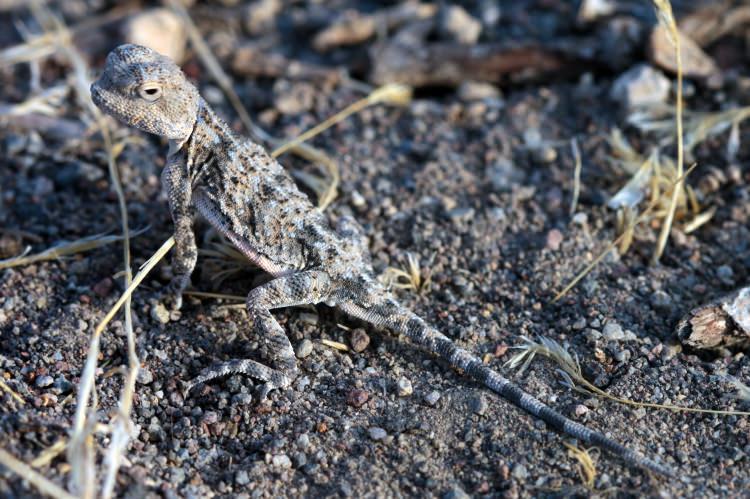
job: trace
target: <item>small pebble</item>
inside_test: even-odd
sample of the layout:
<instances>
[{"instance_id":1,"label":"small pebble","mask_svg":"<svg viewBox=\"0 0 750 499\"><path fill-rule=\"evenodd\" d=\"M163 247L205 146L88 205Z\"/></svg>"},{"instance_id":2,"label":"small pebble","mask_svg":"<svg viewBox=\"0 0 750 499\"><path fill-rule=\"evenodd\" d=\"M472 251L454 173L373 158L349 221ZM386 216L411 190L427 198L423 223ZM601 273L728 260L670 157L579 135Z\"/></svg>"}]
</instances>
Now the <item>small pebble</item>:
<instances>
[{"instance_id":1,"label":"small pebble","mask_svg":"<svg viewBox=\"0 0 750 499\"><path fill-rule=\"evenodd\" d=\"M369 399L369 394L367 391L360 389L355 389L350 391L347 395L347 401L348 405L355 407L360 407L366 403Z\"/></svg>"},{"instance_id":2,"label":"small pebble","mask_svg":"<svg viewBox=\"0 0 750 499\"><path fill-rule=\"evenodd\" d=\"M484 415L488 408L488 404L484 396L478 395L472 399L471 404L471 408L474 413L478 415Z\"/></svg>"},{"instance_id":3,"label":"small pebble","mask_svg":"<svg viewBox=\"0 0 750 499\"><path fill-rule=\"evenodd\" d=\"M403 397L411 395L413 393L413 389L411 381L405 377L401 377L397 382L398 394L399 396Z\"/></svg>"},{"instance_id":4,"label":"small pebble","mask_svg":"<svg viewBox=\"0 0 750 499\"><path fill-rule=\"evenodd\" d=\"M437 391L432 391L426 395L424 399L427 404L431 406L435 406L439 400L441 396L439 392Z\"/></svg>"},{"instance_id":5,"label":"small pebble","mask_svg":"<svg viewBox=\"0 0 750 499\"><path fill-rule=\"evenodd\" d=\"M371 427L368 431L369 438L375 441L379 441L383 440L387 437L387 433L384 429L377 427Z\"/></svg>"},{"instance_id":6,"label":"small pebble","mask_svg":"<svg viewBox=\"0 0 750 499\"><path fill-rule=\"evenodd\" d=\"M578 404L575 408L575 414L577 417L581 417L585 415L589 412L589 408L582 404Z\"/></svg>"},{"instance_id":7,"label":"small pebble","mask_svg":"<svg viewBox=\"0 0 750 499\"><path fill-rule=\"evenodd\" d=\"M273 456L272 461L273 466L281 468L290 468L292 465L291 459L285 454L281 454Z\"/></svg>"},{"instance_id":8,"label":"small pebble","mask_svg":"<svg viewBox=\"0 0 750 499\"><path fill-rule=\"evenodd\" d=\"M665 292L661 290L657 290L651 295L650 300L652 306L656 309L662 311L667 311L671 308L672 304L672 300L670 295Z\"/></svg>"},{"instance_id":9,"label":"small pebble","mask_svg":"<svg viewBox=\"0 0 750 499\"><path fill-rule=\"evenodd\" d=\"M298 345L295 352L296 356L301 359L308 357L312 353L313 349L313 343L308 339L303 339Z\"/></svg>"},{"instance_id":10,"label":"small pebble","mask_svg":"<svg viewBox=\"0 0 750 499\"><path fill-rule=\"evenodd\" d=\"M151 317L156 321L163 324L167 324L170 319L170 314L166 307L162 303L158 303L151 308Z\"/></svg>"},{"instance_id":11,"label":"small pebble","mask_svg":"<svg viewBox=\"0 0 750 499\"><path fill-rule=\"evenodd\" d=\"M512 471L512 476L522 482L525 481L528 476L528 472L526 467L522 464L517 464Z\"/></svg>"},{"instance_id":12,"label":"small pebble","mask_svg":"<svg viewBox=\"0 0 750 499\"><path fill-rule=\"evenodd\" d=\"M36 378L35 384L38 388L42 388L47 387L53 384L54 383L54 379L49 375L44 375Z\"/></svg>"},{"instance_id":13,"label":"small pebble","mask_svg":"<svg viewBox=\"0 0 750 499\"><path fill-rule=\"evenodd\" d=\"M250 481L248 473L246 470L239 470L235 475L235 483L242 486L247 485Z\"/></svg>"},{"instance_id":14,"label":"small pebble","mask_svg":"<svg viewBox=\"0 0 750 499\"><path fill-rule=\"evenodd\" d=\"M557 251L560 247L563 240L563 234L557 229L553 229L548 232L546 244L547 248L553 251Z\"/></svg>"},{"instance_id":15,"label":"small pebble","mask_svg":"<svg viewBox=\"0 0 750 499\"><path fill-rule=\"evenodd\" d=\"M146 368L140 368L138 372L137 379L136 379L139 384L146 385L150 384L153 380L153 375L152 371Z\"/></svg>"},{"instance_id":16,"label":"small pebble","mask_svg":"<svg viewBox=\"0 0 750 499\"><path fill-rule=\"evenodd\" d=\"M624 330L620 324L614 321L610 321L605 324L602 332L605 339L612 341L617 341L622 340L625 336Z\"/></svg>"},{"instance_id":17,"label":"small pebble","mask_svg":"<svg viewBox=\"0 0 750 499\"><path fill-rule=\"evenodd\" d=\"M352 349L356 352L359 353L365 350L368 346L370 342L370 338L363 328L357 328L352 331L350 341Z\"/></svg>"},{"instance_id":18,"label":"small pebble","mask_svg":"<svg viewBox=\"0 0 750 499\"><path fill-rule=\"evenodd\" d=\"M206 424L213 424L218 422L219 420L219 416L217 412L213 411L206 411L203 416L202 418L202 422Z\"/></svg>"}]
</instances>

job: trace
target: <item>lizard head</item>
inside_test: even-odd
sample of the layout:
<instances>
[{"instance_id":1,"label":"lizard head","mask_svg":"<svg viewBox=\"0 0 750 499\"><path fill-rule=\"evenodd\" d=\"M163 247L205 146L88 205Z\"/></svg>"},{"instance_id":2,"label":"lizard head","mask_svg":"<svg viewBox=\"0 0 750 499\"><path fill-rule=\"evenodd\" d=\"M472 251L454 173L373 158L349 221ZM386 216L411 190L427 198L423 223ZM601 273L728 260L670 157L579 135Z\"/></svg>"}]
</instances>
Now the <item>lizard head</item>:
<instances>
[{"instance_id":1,"label":"lizard head","mask_svg":"<svg viewBox=\"0 0 750 499\"><path fill-rule=\"evenodd\" d=\"M128 44L117 46L107 57L105 67L101 77L91 85L91 93L94 103L103 111L130 126L177 141L183 141L190 136L196 121L200 97L197 90L186 78L182 71L171 59L143 46Z\"/></svg>"}]
</instances>

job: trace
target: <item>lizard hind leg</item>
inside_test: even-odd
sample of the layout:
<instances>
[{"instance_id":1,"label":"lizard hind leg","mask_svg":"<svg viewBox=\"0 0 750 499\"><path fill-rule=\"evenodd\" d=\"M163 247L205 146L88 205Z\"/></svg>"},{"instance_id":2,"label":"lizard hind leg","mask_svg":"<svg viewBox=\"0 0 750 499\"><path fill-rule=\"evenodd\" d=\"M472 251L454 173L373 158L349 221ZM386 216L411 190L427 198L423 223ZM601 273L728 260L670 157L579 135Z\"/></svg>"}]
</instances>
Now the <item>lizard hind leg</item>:
<instances>
[{"instance_id":1,"label":"lizard hind leg","mask_svg":"<svg viewBox=\"0 0 750 499\"><path fill-rule=\"evenodd\" d=\"M244 374L264 382L259 394L262 400L272 389L288 387L297 376L297 368L295 355L291 344L283 329L270 312L273 309L294 306L319 303L327 299L332 287L330 278L326 272L311 270L276 278L252 290L248 295L246 303L253 328L266 345L273 368L251 359L235 359L207 369L188 384L188 391L198 385L229 374Z\"/></svg>"}]
</instances>

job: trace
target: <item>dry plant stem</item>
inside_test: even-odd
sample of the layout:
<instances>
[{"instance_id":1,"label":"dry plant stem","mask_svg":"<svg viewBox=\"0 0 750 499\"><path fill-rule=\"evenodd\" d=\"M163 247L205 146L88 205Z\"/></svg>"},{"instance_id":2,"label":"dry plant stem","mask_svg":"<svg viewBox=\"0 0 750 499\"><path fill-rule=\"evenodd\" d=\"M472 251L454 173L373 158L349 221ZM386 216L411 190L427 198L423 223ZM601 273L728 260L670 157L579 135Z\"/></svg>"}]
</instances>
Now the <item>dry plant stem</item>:
<instances>
[{"instance_id":1,"label":"dry plant stem","mask_svg":"<svg viewBox=\"0 0 750 499\"><path fill-rule=\"evenodd\" d=\"M221 299L244 302L247 298L244 296L223 294L219 293L204 292L196 291L192 291L188 290L182 294L186 295L207 298Z\"/></svg>"},{"instance_id":2,"label":"dry plant stem","mask_svg":"<svg viewBox=\"0 0 750 499\"><path fill-rule=\"evenodd\" d=\"M576 459L579 463L579 471L582 481L587 488L593 489L596 476L596 469L594 461L589 450L579 448L567 442L563 442L566 448L568 448L570 455Z\"/></svg>"},{"instance_id":3,"label":"dry plant stem","mask_svg":"<svg viewBox=\"0 0 750 499\"><path fill-rule=\"evenodd\" d=\"M321 342L322 344L340 351L344 351L345 352L349 351L349 349L347 345L342 343L330 340L324 339L322 339Z\"/></svg>"},{"instance_id":4,"label":"dry plant stem","mask_svg":"<svg viewBox=\"0 0 750 499\"><path fill-rule=\"evenodd\" d=\"M639 224L646 219L651 212L659 205L659 199L657 198L651 201L643 212L629 223L621 235L609 243L605 249L588 265L562 290L556 294L552 302L556 302L566 294L582 279L613 249ZM673 186L680 185L695 167L695 165L693 165L673 183Z\"/></svg>"},{"instance_id":5,"label":"dry plant stem","mask_svg":"<svg viewBox=\"0 0 750 499\"><path fill-rule=\"evenodd\" d=\"M4 466L15 473L23 479L27 481L43 494L59 499L78 499L34 470L29 466L16 458L4 450L0 449L0 465Z\"/></svg>"},{"instance_id":6,"label":"dry plant stem","mask_svg":"<svg viewBox=\"0 0 750 499\"><path fill-rule=\"evenodd\" d=\"M577 360L572 358L566 349L553 340L542 338L541 344L524 337L526 345L520 347L523 351L507 363L512 365L519 363L525 356L524 369L537 353L543 355L560 367L559 371L566 379L565 385L585 395L595 395L618 403L635 407L662 409L678 412L687 412L723 415L731 415L750 416L750 412L684 407L672 405L635 401L614 396L592 384L581 374L581 370ZM552 348L560 350L556 353Z\"/></svg>"},{"instance_id":7,"label":"dry plant stem","mask_svg":"<svg viewBox=\"0 0 750 499\"><path fill-rule=\"evenodd\" d=\"M68 243L57 245L32 255L25 254L0 261L0 270L19 266L23 266L43 261L54 260L66 256L76 254L98 248L102 246L122 240L122 236L91 236Z\"/></svg>"},{"instance_id":8,"label":"dry plant stem","mask_svg":"<svg viewBox=\"0 0 750 499\"><path fill-rule=\"evenodd\" d=\"M366 97L353 103L334 115L300 135L295 139L284 144L273 153L277 156L281 155L324 131L339 122L371 105L386 101L397 102L409 102L411 91L408 87L398 84L387 84L376 89Z\"/></svg>"},{"instance_id":9,"label":"dry plant stem","mask_svg":"<svg viewBox=\"0 0 750 499\"><path fill-rule=\"evenodd\" d=\"M94 337L98 337L117 312L130 297L137 287L156 265L174 245L174 237L169 237L162 245L143 266L134 277L131 283L122 295L97 326L94 333Z\"/></svg>"},{"instance_id":10,"label":"dry plant stem","mask_svg":"<svg viewBox=\"0 0 750 499\"><path fill-rule=\"evenodd\" d=\"M655 3L657 7L663 14L668 28L672 34L675 48L677 67L677 81L676 114L675 118L677 131L677 176L682 178L683 170L683 133L682 110L683 106L682 83L682 62L680 37L672 12L671 5L669 0L657 0ZM666 246L671 229L677 204L679 194L682 190L682 182L680 179L674 188L668 213L662 228L653 257L653 263L657 263L661 257Z\"/></svg>"},{"instance_id":11,"label":"dry plant stem","mask_svg":"<svg viewBox=\"0 0 750 499\"><path fill-rule=\"evenodd\" d=\"M19 394L18 394L7 385L1 377L0 380L0 389L1 389L6 392L19 402L21 405L25 405L25 401L21 398Z\"/></svg>"},{"instance_id":12,"label":"dry plant stem","mask_svg":"<svg viewBox=\"0 0 750 499\"><path fill-rule=\"evenodd\" d=\"M574 137L571 141L571 150L575 161L573 194L571 204L570 215L574 214L576 210L580 193L581 181L580 179L581 175L582 163L580 151L576 138Z\"/></svg>"},{"instance_id":13,"label":"dry plant stem","mask_svg":"<svg viewBox=\"0 0 750 499\"><path fill-rule=\"evenodd\" d=\"M123 249L123 260L126 287L131 284L132 274L130 259L130 236L125 197L115 159L110 131L102 114L91 100L89 90L90 82L88 78L89 69L72 42L72 36L62 21L54 17L41 2L33 2L32 7L33 13L42 26L59 33L63 41L62 48L74 69L76 90L79 100L94 118L103 138L107 155L109 175L117 196L122 229ZM83 493L85 497L93 497L95 493L95 480L93 460L95 452L92 447L90 432L84 431L96 421L87 421L88 404L90 396L95 388L95 375L97 359L99 351L99 335L94 335L91 341L83 376L79 386L78 402L68 454L70 463L74 469L73 478L76 488ZM139 361L136 353L130 302L129 296L125 303L125 330L127 338L129 371L124 386L114 424L110 446L106 456L107 469L102 496L107 499L113 494L115 479L124 450L130 440L131 426L129 417L132 406L132 397L139 366ZM85 460L86 466L76 466L77 458Z\"/></svg>"}]
</instances>

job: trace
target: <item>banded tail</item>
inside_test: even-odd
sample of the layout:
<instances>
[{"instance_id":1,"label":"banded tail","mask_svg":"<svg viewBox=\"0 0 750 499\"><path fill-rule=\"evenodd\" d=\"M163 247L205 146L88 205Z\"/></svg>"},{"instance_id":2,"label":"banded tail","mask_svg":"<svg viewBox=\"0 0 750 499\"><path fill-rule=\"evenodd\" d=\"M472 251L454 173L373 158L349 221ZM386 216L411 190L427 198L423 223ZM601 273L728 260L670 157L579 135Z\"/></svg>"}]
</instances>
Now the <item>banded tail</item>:
<instances>
[{"instance_id":1,"label":"banded tail","mask_svg":"<svg viewBox=\"0 0 750 499\"><path fill-rule=\"evenodd\" d=\"M599 447L620 458L628 464L637 467L670 477L676 477L674 470L616 442L606 436L562 415L527 393L495 371L483 364L479 358L459 347L447 337L427 324L424 320L392 299L386 297L383 301L369 305L362 305L352 302L340 303L339 307L346 313L377 326L384 327L408 336L413 342L423 346L436 355L448 361L452 367L461 370L474 379L501 396L517 407L542 420L559 431L588 444Z\"/></svg>"}]
</instances>

